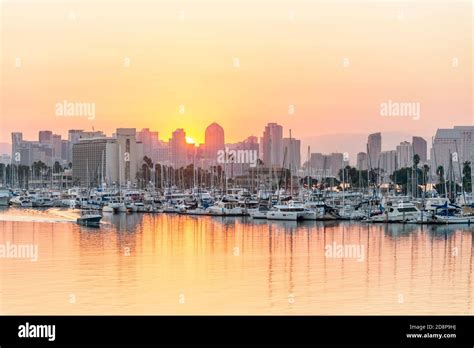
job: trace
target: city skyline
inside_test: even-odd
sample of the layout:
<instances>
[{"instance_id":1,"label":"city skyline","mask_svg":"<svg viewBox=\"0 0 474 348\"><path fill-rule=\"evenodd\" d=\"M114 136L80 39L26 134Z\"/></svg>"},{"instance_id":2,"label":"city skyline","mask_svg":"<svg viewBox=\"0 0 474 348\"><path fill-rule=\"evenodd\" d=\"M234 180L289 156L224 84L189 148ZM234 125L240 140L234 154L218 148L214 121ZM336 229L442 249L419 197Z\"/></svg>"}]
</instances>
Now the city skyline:
<instances>
[{"instance_id":1,"label":"city skyline","mask_svg":"<svg viewBox=\"0 0 474 348\"><path fill-rule=\"evenodd\" d=\"M449 129L438 129L429 148L427 141L421 137L413 135L411 141L402 140L394 147L388 150L382 150L383 136L380 132L367 135L366 152L358 152L356 156L350 156L348 152L339 152L335 150L328 152L315 148L304 148L297 136L284 137L285 130L281 125L271 122L263 129L261 137L249 136L236 144L225 141L225 131L218 123L213 122L205 129L206 142L202 144L189 143L185 130L181 128L176 129L171 138L166 141L159 138L160 132L145 128L139 131L134 128L117 128L115 132L109 136L100 130L92 132L72 129L68 133L68 141L48 130L38 131L38 140L26 140L21 132L12 132L12 151L18 154L23 151L17 163L29 165L38 160L48 163L56 161L66 165L72 161L74 145L87 140L102 139L106 142L115 143L121 134L127 134L139 148L134 156L134 166L138 168L146 155L154 163L160 163L178 168L183 167L198 160L198 165L207 167L217 163L220 151L253 149L264 165L273 167L290 166L295 170L309 166L335 176L343 166L349 165L361 170L369 168L380 168L388 175L401 168L412 166L415 153L419 156L421 164L429 164L433 176L439 164L446 167L449 162L449 154L458 153L460 161L474 161L474 126L455 126ZM101 162L101 154L97 153L96 161ZM3 156L1 161L7 163L8 159ZM460 174L459 168L454 168L455 173ZM126 146L122 143L122 153ZM244 174L241 168L240 175ZM82 171L86 171L85 165Z\"/></svg>"}]
</instances>

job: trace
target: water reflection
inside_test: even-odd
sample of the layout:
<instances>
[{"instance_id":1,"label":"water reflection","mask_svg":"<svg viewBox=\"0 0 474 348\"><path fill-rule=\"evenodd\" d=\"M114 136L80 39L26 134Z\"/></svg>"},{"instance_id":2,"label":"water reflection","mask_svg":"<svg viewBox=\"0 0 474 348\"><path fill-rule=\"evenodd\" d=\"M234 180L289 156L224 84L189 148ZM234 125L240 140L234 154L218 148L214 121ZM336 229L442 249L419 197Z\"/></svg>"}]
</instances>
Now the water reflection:
<instances>
[{"instance_id":1,"label":"water reflection","mask_svg":"<svg viewBox=\"0 0 474 348\"><path fill-rule=\"evenodd\" d=\"M368 224L339 221L329 222L309 221L302 223L229 218L171 215L126 214L106 216L100 230L71 223L0 222L0 243L34 243L39 245L39 259L36 263L0 258L1 282L0 310L8 314L88 314L365 314L472 314L473 235L470 226L435 226ZM327 248L350 251L349 247L359 248L364 256L358 259L352 255L326 255ZM78 301L72 305L68 300L72 292ZM1 214L19 214L11 209Z\"/></svg>"}]
</instances>

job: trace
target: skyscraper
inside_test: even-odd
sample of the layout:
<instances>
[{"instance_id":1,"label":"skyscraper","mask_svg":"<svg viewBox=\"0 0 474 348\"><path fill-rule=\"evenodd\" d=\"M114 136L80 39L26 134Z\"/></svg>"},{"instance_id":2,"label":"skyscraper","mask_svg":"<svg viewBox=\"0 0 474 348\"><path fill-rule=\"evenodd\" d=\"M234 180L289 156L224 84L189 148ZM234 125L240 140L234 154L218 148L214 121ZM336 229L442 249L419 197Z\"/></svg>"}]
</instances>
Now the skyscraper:
<instances>
[{"instance_id":1,"label":"skyscraper","mask_svg":"<svg viewBox=\"0 0 474 348\"><path fill-rule=\"evenodd\" d=\"M54 161L58 161L60 164L62 160L62 152L61 135L55 134L54 133L52 137L52 141L53 155Z\"/></svg>"},{"instance_id":2,"label":"skyscraper","mask_svg":"<svg viewBox=\"0 0 474 348\"><path fill-rule=\"evenodd\" d=\"M457 181L459 181L462 174L459 169L460 166L462 172L462 166L465 161L474 161L474 126L456 126L452 129L438 129L434 138L430 156L431 170L432 174L435 175L438 166L443 166L446 174L450 164L450 156L453 160L452 167ZM455 162L456 158L460 163Z\"/></svg>"},{"instance_id":3,"label":"skyscraper","mask_svg":"<svg viewBox=\"0 0 474 348\"><path fill-rule=\"evenodd\" d=\"M224 130L220 125L214 122L206 128L205 133L205 155L206 159L213 161L217 160L218 150L225 150L225 143Z\"/></svg>"},{"instance_id":4,"label":"skyscraper","mask_svg":"<svg viewBox=\"0 0 474 348\"><path fill-rule=\"evenodd\" d=\"M288 165L291 163L292 170L298 170L301 166L301 141L297 139L291 138L283 138L282 142L283 146L283 152L286 148L287 157L285 163L285 167L287 168L291 167Z\"/></svg>"},{"instance_id":5,"label":"skyscraper","mask_svg":"<svg viewBox=\"0 0 474 348\"><path fill-rule=\"evenodd\" d=\"M12 141L12 158L15 159L15 155L18 151L18 149L20 145L23 141L23 136L22 132L13 132L11 133Z\"/></svg>"},{"instance_id":6,"label":"skyscraper","mask_svg":"<svg viewBox=\"0 0 474 348\"><path fill-rule=\"evenodd\" d=\"M402 141L396 148L397 162L397 168L401 168L410 167L413 165L413 148L411 143L406 141Z\"/></svg>"},{"instance_id":7,"label":"skyscraper","mask_svg":"<svg viewBox=\"0 0 474 348\"><path fill-rule=\"evenodd\" d=\"M324 155L321 153L311 153L310 158L310 171L309 175L318 178L318 179L332 175L331 164L332 161L330 155Z\"/></svg>"},{"instance_id":8,"label":"skyscraper","mask_svg":"<svg viewBox=\"0 0 474 348\"><path fill-rule=\"evenodd\" d=\"M380 165L379 164L378 162L381 151L382 145L382 141L381 134L379 131L378 133L374 133L369 135L368 138L367 148L368 166L371 168L376 168Z\"/></svg>"},{"instance_id":9,"label":"skyscraper","mask_svg":"<svg viewBox=\"0 0 474 348\"><path fill-rule=\"evenodd\" d=\"M344 157L343 153L331 153L330 157L330 166L331 174L336 177L338 176L339 172L344 166Z\"/></svg>"},{"instance_id":10,"label":"skyscraper","mask_svg":"<svg viewBox=\"0 0 474 348\"><path fill-rule=\"evenodd\" d=\"M118 128L116 131L117 146L118 152L120 179L122 184L126 184L136 182L136 175L139 168L143 162L143 148L141 143L136 141L136 128Z\"/></svg>"},{"instance_id":11,"label":"skyscraper","mask_svg":"<svg viewBox=\"0 0 474 348\"><path fill-rule=\"evenodd\" d=\"M421 137L415 136L413 136L412 140L413 152L414 156L416 153L420 158L420 162L424 163L425 162L427 161L427 144L426 140Z\"/></svg>"},{"instance_id":12,"label":"skyscraper","mask_svg":"<svg viewBox=\"0 0 474 348\"><path fill-rule=\"evenodd\" d=\"M360 170L366 170L368 169L367 154L368 153L363 152L359 152L357 155L357 169Z\"/></svg>"},{"instance_id":13,"label":"skyscraper","mask_svg":"<svg viewBox=\"0 0 474 348\"><path fill-rule=\"evenodd\" d=\"M67 157L68 162L73 160L72 159L72 155L73 145L76 143L81 139L86 138L105 137L105 134L101 131L87 131L75 129L70 129L68 132L69 149L69 153Z\"/></svg>"},{"instance_id":14,"label":"skyscraper","mask_svg":"<svg viewBox=\"0 0 474 348\"><path fill-rule=\"evenodd\" d=\"M118 128L115 133L115 137L105 137L102 132L98 132L96 137L90 136L86 136L81 138L72 145L73 185L92 186L100 185L105 182L109 185L116 184L123 186L137 182L137 173L143 161L143 151L142 144L136 141L136 130L133 128Z\"/></svg>"},{"instance_id":15,"label":"skyscraper","mask_svg":"<svg viewBox=\"0 0 474 348\"><path fill-rule=\"evenodd\" d=\"M39 141L41 144L45 144L52 145L53 139L53 135L52 131L51 131L45 130L47 131L39 131L39 135L38 137Z\"/></svg>"},{"instance_id":16,"label":"skyscraper","mask_svg":"<svg viewBox=\"0 0 474 348\"><path fill-rule=\"evenodd\" d=\"M12 159L14 164L18 164L30 166L35 162L40 161L48 165L51 165L53 151L52 148L51 143L42 143L38 141L27 141L23 139L23 134L20 132L13 132L12 135Z\"/></svg>"},{"instance_id":17,"label":"skyscraper","mask_svg":"<svg viewBox=\"0 0 474 348\"><path fill-rule=\"evenodd\" d=\"M71 160L69 157L70 153L70 142L67 140L63 140L65 139L61 140L61 156L63 163L64 161L67 166Z\"/></svg>"},{"instance_id":18,"label":"skyscraper","mask_svg":"<svg viewBox=\"0 0 474 348\"><path fill-rule=\"evenodd\" d=\"M385 182L389 182L390 177L397 169L397 151L393 150L389 151L385 151L381 152L380 157L380 169L382 169L381 176L382 174L382 181Z\"/></svg>"},{"instance_id":19,"label":"skyscraper","mask_svg":"<svg viewBox=\"0 0 474 348\"><path fill-rule=\"evenodd\" d=\"M104 182L108 185L119 184L119 157L117 143L117 139L102 137L91 137L79 139L72 146L72 165L73 185L78 185L86 187L91 187L100 185ZM123 184L123 180L120 184Z\"/></svg>"},{"instance_id":20,"label":"skyscraper","mask_svg":"<svg viewBox=\"0 0 474 348\"><path fill-rule=\"evenodd\" d=\"M283 163L283 131L282 126L275 123L268 123L264 131L262 138L262 143L263 159L264 165L268 167L273 166L277 166L281 167Z\"/></svg>"},{"instance_id":21,"label":"skyscraper","mask_svg":"<svg viewBox=\"0 0 474 348\"><path fill-rule=\"evenodd\" d=\"M158 151L158 147L160 146L159 141L159 133L155 131L152 131L148 128L143 128L141 131L137 132L137 140L142 143L143 149L143 154L151 159L156 164L158 157L157 153Z\"/></svg>"},{"instance_id":22,"label":"skyscraper","mask_svg":"<svg viewBox=\"0 0 474 348\"><path fill-rule=\"evenodd\" d=\"M172 133L172 137L169 141L170 157L170 162L174 168L178 168L186 166L187 162L187 155L186 134L184 129L177 129Z\"/></svg>"}]
</instances>

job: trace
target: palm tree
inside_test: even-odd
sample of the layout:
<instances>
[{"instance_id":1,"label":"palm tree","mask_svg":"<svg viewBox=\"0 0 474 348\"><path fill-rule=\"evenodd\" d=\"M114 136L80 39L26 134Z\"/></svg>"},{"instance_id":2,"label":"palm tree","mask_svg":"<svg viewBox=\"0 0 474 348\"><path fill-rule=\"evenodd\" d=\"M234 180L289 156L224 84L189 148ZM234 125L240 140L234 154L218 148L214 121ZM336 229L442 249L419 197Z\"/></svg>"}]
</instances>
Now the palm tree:
<instances>
[{"instance_id":1,"label":"palm tree","mask_svg":"<svg viewBox=\"0 0 474 348\"><path fill-rule=\"evenodd\" d=\"M142 176L144 183L144 187L146 187L148 183L151 179L151 171L153 168L153 163L151 159L147 156L144 156L143 160L142 171L143 171Z\"/></svg>"},{"instance_id":2,"label":"palm tree","mask_svg":"<svg viewBox=\"0 0 474 348\"><path fill-rule=\"evenodd\" d=\"M466 160L463 164L463 170L462 168L463 176L463 185L464 191L471 191L472 189L472 181L471 174L472 176L471 169L471 162L467 161Z\"/></svg>"},{"instance_id":3,"label":"palm tree","mask_svg":"<svg viewBox=\"0 0 474 348\"><path fill-rule=\"evenodd\" d=\"M443 184L444 182L444 168L441 164L440 167L439 165L436 171L437 176L438 174L439 181L438 179L439 183L439 184Z\"/></svg>"},{"instance_id":4,"label":"palm tree","mask_svg":"<svg viewBox=\"0 0 474 348\"><path fill-rule=\"evenodd\" d=\"M56 160L53 166L53 172L55 173L59 173L63 171L63 169L59 162L57 161Z\"/></svg>"}]
</instances>

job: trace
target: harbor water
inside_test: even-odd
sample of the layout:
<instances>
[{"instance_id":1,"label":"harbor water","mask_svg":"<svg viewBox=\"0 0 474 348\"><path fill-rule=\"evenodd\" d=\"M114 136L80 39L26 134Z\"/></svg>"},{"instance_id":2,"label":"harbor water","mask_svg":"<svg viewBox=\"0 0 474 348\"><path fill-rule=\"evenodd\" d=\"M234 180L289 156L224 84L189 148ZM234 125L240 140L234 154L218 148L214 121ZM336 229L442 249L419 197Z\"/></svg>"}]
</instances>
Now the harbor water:
<instances>
[{"instance_id":1,"label":"harbor water","mask_svg":"<svg viewBox=\"0 0 474 348\"><path fill-rule=\"evenodd\" d=\"M75 223L76 213L69 209L29 209L5 208L0 211L0 246L4 247L0 260L0 312L4 315L29 314L246 314L257 315L414 314L473 314L473 258L474 242L472 225L455 226L402 224L370 224L362 222L339 221L327 222L315 221L293 222L253 220L249 217L232 217L190 216L175 214L105 214L99 228L80 226ZM37 246L36 260L18 254L21 245ZM17 246L16 255L11 251L12 246Z\"/></svg>"}]
</instances>

